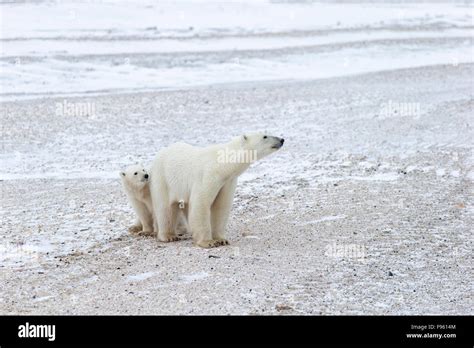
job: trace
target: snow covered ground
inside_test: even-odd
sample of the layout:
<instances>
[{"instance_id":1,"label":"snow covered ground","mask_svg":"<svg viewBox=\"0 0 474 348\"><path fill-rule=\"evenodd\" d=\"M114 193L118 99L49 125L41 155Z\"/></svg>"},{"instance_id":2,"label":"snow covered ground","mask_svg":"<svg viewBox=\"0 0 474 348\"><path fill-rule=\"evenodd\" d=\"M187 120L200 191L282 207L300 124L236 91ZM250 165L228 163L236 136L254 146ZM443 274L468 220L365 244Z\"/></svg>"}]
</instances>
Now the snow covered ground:
<instances>
[{"instance_id":1,"label":"snow covered ground","mask_svg":"<svg viewBox=\"0 0 474 348\"><path fill-rule=\"evenodd\" d=\"M1 194L0 259L0 313L60 314L125 313L142 314L258 314L472 314L473 144L473 32L471 3L274 3L265 1L212 3L198 1L166 2L63 2L1 3L1 106L2 142L0 178ZM168 244L126 234L134 216L120 188L117 171L132 162L150 163L159 148L180 140L202 146L227 140L233 135L258 130L286 138L284 149L251 167L240 180L228 229L231 246L208 250L193 247L190 239Z\"/></svg>"}]
</instances>

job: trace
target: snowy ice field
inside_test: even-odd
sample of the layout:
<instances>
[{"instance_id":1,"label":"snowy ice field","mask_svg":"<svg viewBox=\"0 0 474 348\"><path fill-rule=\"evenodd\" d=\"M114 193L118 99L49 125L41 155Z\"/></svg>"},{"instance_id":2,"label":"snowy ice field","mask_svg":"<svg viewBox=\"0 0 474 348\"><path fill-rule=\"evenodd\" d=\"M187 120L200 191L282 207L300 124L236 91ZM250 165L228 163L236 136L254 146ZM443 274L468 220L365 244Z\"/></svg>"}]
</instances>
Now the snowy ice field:
<instances>
[{"instance_id":1,"label":"snowy ice field","mask_svg":"<svg viewBox=\"0 0 474 348\"><path fill-rule=\"evenodd\" d=\"M45 95L65 95L101 92L149 90L232 82L321 78L434 64L472 62L472 5L468 3L352 3L274 3L267 1L221 2L186 1L170 2L145 1L84 3L64 1L2 4L1 65L2 100Z\"/></svg>"},{"instance_id":2,"label":"snowy ice field","mask_svg":"<svg viewBox=\"0 0 474 348\"><path fill-rule=\"evenodd\" d=\"M194 1L162 2L148 1L39 1L1 3L0 105L2 109L0 268L0 313L66 313L66 308L76 308L76 313L212 313L280 313L276 306L291 314L467 314L472 312L472 181L474 177L472 151L474 30L472 2L409 2L383 1L371 3L238 1L218 2ZM255 129L286 137L285 149L253 167L241 177L229 226L231 247L208 251L192 247L190 240L166 245L126 235L133 216L118 183L118 170L134 161L150 162L159 148L180 140L203 146ZM189 306L189 300L196 289L210 293L231 292L230 299L210 300L206 294ZM338 246L351 247L357 258L328 257ZM167 287L177 288L170 305L163 300ZM68 111L66 107L86 105L88 113ZM105 297L104 284L113 284L115 294ZM227 283L239 282L237 289Z\"/></svg>"}]
</instances>

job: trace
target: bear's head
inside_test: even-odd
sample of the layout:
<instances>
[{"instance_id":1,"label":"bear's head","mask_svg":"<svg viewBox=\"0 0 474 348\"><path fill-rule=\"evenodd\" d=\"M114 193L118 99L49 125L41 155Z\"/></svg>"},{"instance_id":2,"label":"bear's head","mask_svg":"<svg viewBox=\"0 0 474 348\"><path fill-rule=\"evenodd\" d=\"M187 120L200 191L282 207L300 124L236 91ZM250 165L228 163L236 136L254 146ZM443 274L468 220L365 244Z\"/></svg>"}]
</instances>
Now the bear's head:
<instances>
[{"instance_id":1,"label":"bear's head","mask_svg":"<svg viewBox=\"0 0 474 348\"><path fill-rule=\"evenodd\" d=\"M241 145L244 150L253 151L256 153L256 159L259 160L264 157L269 155L274 152L280 149L283 145L285 139L274 136L267 135L262 133L254 133L240 136Z\"/></svg>"},{"instance_id":2,"label":"bear's head","mask_svg":"<svg viewBox=\"0 0 474 348\"><path fill-rule=\"evenodd\" d=\"M136 164L138 165L129 166L124 170L120 172L120 176L124 185L129 188L139 190L144 188L148 184L149 176L147 171L143 165Z\"/></svg>"}]
</instances>

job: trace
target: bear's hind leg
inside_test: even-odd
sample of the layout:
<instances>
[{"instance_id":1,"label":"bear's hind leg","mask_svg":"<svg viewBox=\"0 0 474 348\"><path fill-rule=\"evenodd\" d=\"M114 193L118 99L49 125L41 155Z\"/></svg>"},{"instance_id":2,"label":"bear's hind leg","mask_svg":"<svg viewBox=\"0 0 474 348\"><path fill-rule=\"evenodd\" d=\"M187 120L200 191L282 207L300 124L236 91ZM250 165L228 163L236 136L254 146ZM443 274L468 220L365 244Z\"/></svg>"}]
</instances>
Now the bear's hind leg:
<instances>
[{"instance_id":1,"label":"bear's hind leg","mask_svg":"<svg viewBox=\"0 0 474 348\"><path fill-rule=\"evenodd\" d=\"M180 208L178 211L176 226L176 234L180 236L182 236L186 235L189 231L189 229L187 221L187 217L186 208L182 209Z\"/></svg>"},{"instance_id":2,"label":"bear's hind leg","mask_svg":"<svg viewBox=\"0 0 474 348\"><path fill-rule=\"evenodd\" d=\"M158 239L163 242L170 242L179 240L179 238L176 234L176 224L177 220L178 208L176 204L171 204L167 206L161 205L158 211L158 215L157 219L158 221Z\"/></svg>"}]
</instances>

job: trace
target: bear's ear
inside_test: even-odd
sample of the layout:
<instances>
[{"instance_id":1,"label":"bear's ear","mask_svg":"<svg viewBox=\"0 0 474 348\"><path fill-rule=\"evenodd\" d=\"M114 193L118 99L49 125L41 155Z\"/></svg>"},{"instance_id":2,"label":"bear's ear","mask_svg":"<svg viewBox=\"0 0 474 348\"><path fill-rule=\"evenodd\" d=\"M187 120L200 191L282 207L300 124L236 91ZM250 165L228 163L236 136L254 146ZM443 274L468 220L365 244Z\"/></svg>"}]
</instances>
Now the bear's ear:
<instances>
[{"instance_id":1,"label":"bear's ear","mask_svg":"<svg viewBox=\"0 0 474 348\"><path fill-rule=\"evenodd\" d=\"M126 175L127 174L123 171L121 171L120 174L121 177L125 177Z\"/></svg>"},{"instance_id":2,"label":"bear's ear","mask_svg":"<svg viewBox=\"0 0 474 348\"><path fill-rule=\"evenodd\" d=\"M247 139L248 139L246 135L243 135L242 138L245 142Z\"/></svg>"}]
</instances>

